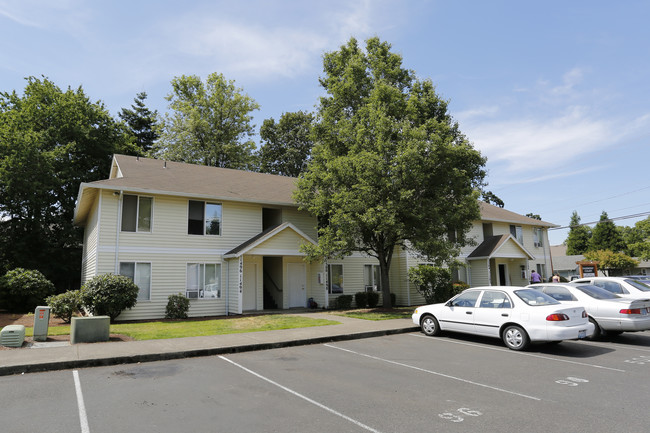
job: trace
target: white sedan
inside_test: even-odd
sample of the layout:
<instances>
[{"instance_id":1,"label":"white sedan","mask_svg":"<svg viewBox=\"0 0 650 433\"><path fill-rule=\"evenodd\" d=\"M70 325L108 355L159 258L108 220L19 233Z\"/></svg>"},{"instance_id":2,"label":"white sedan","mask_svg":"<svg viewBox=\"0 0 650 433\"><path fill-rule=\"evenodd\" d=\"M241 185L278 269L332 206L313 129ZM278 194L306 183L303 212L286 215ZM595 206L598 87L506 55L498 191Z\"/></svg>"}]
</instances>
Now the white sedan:
<instances>
[{"instance_id":1,"label":"white sedan","mask_svg":"<svg viewBox=\"0 0 650 433\"><path fill-rule=\"evenodd\" d=\"M622 298L600 287L584 284L564 283L541 283L528 286L543 292L566 305L579 305L584 306L590 321L596 326L592 338L597 338L603 335L615 335L625 332L641 331L650 329L650 299Z\"/></svg>"},{"instance_id":2,"label":"white sedan","mask_svg":"<svg viewBox=\"0 0 650 433\"><path fill-rule=\"evenodd\" d=\"M580 306L567 307L554 299L537 290L522 287L500 286L469 288L445 303L427 305L416 309L412 317L413 322L420 327L423 333L430 336L437 335L442 331L452 331L501 338L507 347L513 350L524 350L533 342L556 342L569 339L581 339L591 335L594 331L594 325L588 321L588 317L584 308Z\"/></svg>"},{"instance_id":3,"label":"white sedan","mask_svg":"<svg viewBox=\"0 0 650 433\"><path fill-rule=\"evenodd\" d=\"M572 283L581 284L589 284L597 286L617 295L625 297L630 297L638 299L650 299L650 286L631 278L621 277L585 277L572 281Z\"/></svg>"}]
</instances>

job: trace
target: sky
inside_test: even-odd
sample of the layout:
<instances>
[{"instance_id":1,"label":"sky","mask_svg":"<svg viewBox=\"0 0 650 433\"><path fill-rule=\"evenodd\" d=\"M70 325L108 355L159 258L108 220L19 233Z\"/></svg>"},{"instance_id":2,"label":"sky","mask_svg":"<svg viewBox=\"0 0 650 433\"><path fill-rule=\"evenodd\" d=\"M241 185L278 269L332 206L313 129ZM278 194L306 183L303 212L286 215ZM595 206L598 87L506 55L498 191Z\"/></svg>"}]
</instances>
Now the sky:
<instances>
[{"instance_id":1,"label":"sky","mask_svg":"<svg viewBox=\"0 0 650 433\"><path fill-rule=\"evenodd\" d=\"M506 209L522 214L533 213L560 227L567 225L574 210L584 223L598 221L603 210L620 225L631 225L650 214L650 25L650 2L630 0L620 2L588 0L529 2L515 1L361 0L309 1L249 0L122 1L98 2L79 0L0 0L0 92L23 92L27 76L47 77L62 89L82 87L92 101L101 101L113 116L132 105L137 92L147 92L146 106L163 114L167 111L172 78L184 75L206 76L218 71L258 102L261 108L253 113L256 131L268 117L277 120L284 112L314 111L323 90L319 87L324 53L336 51L352 37L360 41L377 36L403 57L403 66L414 71L419 78L432 80L439 95L449 101L449 110L461 130L487 160L487 188L504 201ZM569 229L549 230L550 245L562 244Z\"/></svg>"}]
</instances>

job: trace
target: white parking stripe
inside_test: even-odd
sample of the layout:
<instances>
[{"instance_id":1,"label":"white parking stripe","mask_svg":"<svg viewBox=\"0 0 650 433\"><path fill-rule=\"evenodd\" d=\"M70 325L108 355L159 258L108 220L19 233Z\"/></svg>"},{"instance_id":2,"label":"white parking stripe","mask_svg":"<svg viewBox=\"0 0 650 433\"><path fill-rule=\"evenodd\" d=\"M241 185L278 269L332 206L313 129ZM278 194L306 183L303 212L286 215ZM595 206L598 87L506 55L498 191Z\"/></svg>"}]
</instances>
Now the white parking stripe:
<instances>
[{"instance_id":1,"label":"white parking stripe","mask_svg":"<svg viewBox=\"0 0 650 433\"><path fill-rule=\"evenodd\" d=\"M608 342L598 342L592 341L588 344L600 347L607 348L614 347L636 351L646 352L650 352L650 348L642 348L634 346L627 344Z\"/></svg>"},{"instance_id":2,"label":"white parking stripe","mask_svg":"<svg viewBox=\"0 0 650 433\"><path fill-rule=\"evenodd\" d=\"M82 433L90 433L87 417L84 401L79 378L78 371L73 369L73 374L77 399L81 430Z\"/></svg>"},{"instance_id":3,"label":"white parking stripe","mask_svg":"<svg viewBox=\"0 0 650 433\"><path fill-rule=\"evenodd\" d=\"M507 393L534 400L541 401L541 398L539 398L511 391L496 387L472 381L441 373L402 363L361 353L347 349L342 348L328 344L324 344L324 346L362 356L376 360L412 369L446 378L463 382L469 384L486 388L501 392Z\"/></svg>"},{"instance_id":4,"label":"white parking stripe","mask_svg":"<svg viewBox=\"0 0 650 433\"><path fill-rule=\"evenodd\" d=\"M249 369L223 356L218 357L257 377L286 391L316 406L342 418L370 432L381 433L381 432L347 416L337 411L322 404L284 386Z\"/></svg>"},{"instance_id":5,"label":"white parking stripe","mask_svg":"<svg viewBox=\"0 0 650 433\"><path fill-rule=\"evenodd\" d=\"M625 372L625 370L592 364L585 363L560 359L539 355L523 352L513 351L509 349L496 348L487 346L451 340L437 339L417 334L407 334L411 336L429 339L433 341L472 346L473 347L477 347L488 350L492 350L506 352L519 355L532 357L566 363L614 371L619 372Z\"/></svg>"}]
</instances>

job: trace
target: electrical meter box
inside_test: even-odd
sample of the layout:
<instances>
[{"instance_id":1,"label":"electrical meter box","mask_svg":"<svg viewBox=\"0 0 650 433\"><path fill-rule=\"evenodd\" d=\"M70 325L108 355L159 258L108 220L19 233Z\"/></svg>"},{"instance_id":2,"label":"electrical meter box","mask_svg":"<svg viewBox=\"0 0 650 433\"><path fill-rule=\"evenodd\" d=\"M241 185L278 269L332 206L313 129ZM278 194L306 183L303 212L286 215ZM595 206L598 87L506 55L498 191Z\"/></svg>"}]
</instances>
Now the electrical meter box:
<instances>
[{"instance_id":1,"label":"electrical meter box","mask_svg":"<svg viewBox=\"0 0 650 433\"><path fill-rule=\"evenodd\" d=\"M49 322L50 310L50 306L37 306L35 312L34 318L33 337L33 341L38 341L42 342L47 340Z\"/></svg>"}]
</instances>

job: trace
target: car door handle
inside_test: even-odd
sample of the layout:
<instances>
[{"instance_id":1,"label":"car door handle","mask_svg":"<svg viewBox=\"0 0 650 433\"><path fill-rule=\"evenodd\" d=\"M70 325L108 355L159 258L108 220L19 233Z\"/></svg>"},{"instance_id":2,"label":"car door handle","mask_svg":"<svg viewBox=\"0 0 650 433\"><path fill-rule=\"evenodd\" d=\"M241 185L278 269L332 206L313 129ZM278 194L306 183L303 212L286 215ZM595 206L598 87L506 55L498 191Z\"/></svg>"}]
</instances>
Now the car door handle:
<instances>
[{"instance_id":1,"label":"car door handle","mask_svg":"<svg viewBox=\"0 0 650 433\"><path fill-rule=\"evenodd\" d=\"M502 317L508 317L509 315L510 314L503 313L502 315L501 313Z\"/></svg>"},{"instance_id":2,"label":"car door handle","mask_svg":"<svg viewBox=\"0 0 650 433\"><path fill-rule=\"evenodd\" d=\"M470 315L473 313L470 311L466 311L466 314Z\"/></svg>"}]
</instances>

